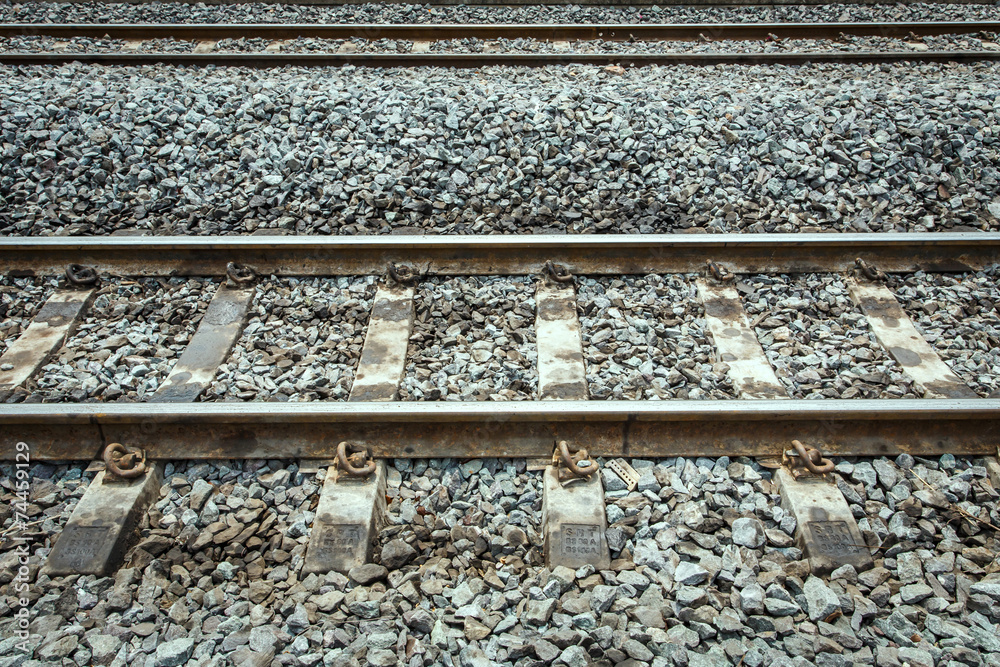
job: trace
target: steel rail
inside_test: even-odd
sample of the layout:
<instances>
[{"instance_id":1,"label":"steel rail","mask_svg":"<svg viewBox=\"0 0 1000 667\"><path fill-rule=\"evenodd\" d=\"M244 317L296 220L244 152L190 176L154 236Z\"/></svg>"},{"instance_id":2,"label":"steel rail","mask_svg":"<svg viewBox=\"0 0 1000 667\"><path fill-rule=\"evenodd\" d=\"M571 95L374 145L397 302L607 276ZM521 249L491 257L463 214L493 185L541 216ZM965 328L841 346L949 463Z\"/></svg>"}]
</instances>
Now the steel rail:
<instances>
[{"instance_id":1,"label":"steel rail","mask_svg":"<svg viewBox=\"0 0 1000 667\"><path fill-rule=\"evenodd\" d=\"M181 40L208 40L258 38L275 40L301 38L346 39L352 38L409 40L500 39L640 41L765 40L774 37L782 39L839 39L842 35L899 38L914 35L918 37L987 32L1000 32L1000 21L937 21L927 22L741 23L697 24L341 24L68 24L42 23L0 24L0 36L44 36L62 38L80 37L143 40L171 38Z\"/></svg>"},{"instance_id":2,"label":"steel rail","mask_svg":"<svg viewBox=\"0 0 1000 667\"><path fill-rule=\"evenodd\" d=\"M346 66L382 68L405 67L479 68L492 66L537 67L564 65L619 65L631 67L659 66L781 65L792 66L822 64L860 65L904 63L967 63L1000 61L1000 51L895 51L732 53L576 53L566 52L544 53L212 53L142 53L134 52L50 53L10 52L0 53L0 64L14 66L83 64L115 66L213 66L267 68L288 66L311 67L333 67Z\"/></svg>"},{"instance_id":3,"label":"steel rail","mask_svg":"<svg viewBox=\"0 0 1000 667\"><path fill-rule=\"evenodd\" d=\"M79 404L21 404L0 406L0 459L13 458L17 441L28 442L33 460L93 458L110 441L142 446L153 459L280 458L333 458L338 442L348 440L371 448L376 457L413 457L550 456L556 438L583 443L593 455L662 456L774 456L789 448L792 439L821 446L825 453L843 456L879 456L905 452L929 456L944 454L995 455L1000 444L1000 400L881 399L877 400L736 400L501 402L392 402L372 404L350 402L145 404L141 403Z\"/></svg>"},{"instance_id":4,"label":"steel rail","mask_svg":"<svg viewBox=\"0 0 1000 667\"><path fill-rule=\"evenodd\" d=\"M547 260L563 265L575 274L605 275L696 272L704 269L707 258L736 273L838 272L853 268L858 257L887 272L977 270L1000 261L1000 232L939 233L804 234L546 235L493 236L264 236L24 237L0 237L0 271L20 276L62 274L69 263L95 267L100 273L134 276L184 276L225 275L228 262L236 261L253 269L258 275L301 276L384 274L390 262L407 265L419 273L442 275L528 275L543 272Z\"/></svg>"},{"instance_id":5,"label":"steel rail","mask_svg":"<svg viewBox=\"0 0 1000 667\"><path fill-rule=\"evenodd\" d=\"M714 8L774 7L788 5L820 5L829 4L829 0L631 0L477 0L470 2L466 0L430 0L427 4L435 6L445 6L464 5L484 7L558 6L572 4L590 6L598 5L647 7L656 5L663 6L709 7ZM335 6L363 4L368 0L290 0L258 0L264 4L329 5ZM983 0L927 0L928 4L938 5L961 4L983 4ZM215 5L239 4L247 0L200 0L202 4ZM841 4L852 5L862 5L873 4L873 0L844 0ZM387 0L386 4L407 4L408 0ZM117 3L122 0L93 0L98 3ZM39 0L39 4L50 2L57 3L65 0ZM181 4L191 4L189 0L174 0Z\"/></svg>"}]
</instances>

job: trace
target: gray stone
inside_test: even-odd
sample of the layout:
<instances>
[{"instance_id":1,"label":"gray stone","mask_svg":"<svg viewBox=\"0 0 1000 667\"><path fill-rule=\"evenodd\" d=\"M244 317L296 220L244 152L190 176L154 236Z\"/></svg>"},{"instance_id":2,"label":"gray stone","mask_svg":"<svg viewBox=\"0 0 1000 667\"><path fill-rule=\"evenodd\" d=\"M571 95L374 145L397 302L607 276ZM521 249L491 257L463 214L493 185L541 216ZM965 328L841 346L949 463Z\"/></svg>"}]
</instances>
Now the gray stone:
<instances>
[{"instance_id":1,"label":"gray stone","mask_svg":"<svg viewBox=\"0 0 1000 667\"><path fill-rule=\"evenodd\" d=\"M981 581L971 585L969 589L970 594L975 595L985 595L997 602L1000 603L1000 581Z\"/></svg>"},{"instance_id":2,"label":"gray stone","mask_svg":"<svg viewBox=\"0 0 1000 667\"><path fill-rule=\"evenodd\" d=\"M563 650L559 657L560 661L570 667L585 667L592 664L590 657L582 646L578 645L572 645Z\"/></svg>"},{"instance_id":3,"label":"gray stone","mask_svg":"<svg viewBox=\"0 0 1000 667\"><path fill-rule=\"evenodd\" d=\"M618 593L618 589L612 586L602 585L596 585L591 593L591 607L594 612L598 614L603 613L609 609L617 597Z\"/></svg>"},{"instance_id":4,"label":"gray stone","mask_svg":"<svg viewBox=\"0 0 1000 667\"><path fill-rule=\"evenodd\" d=\"M765 608L768 614L775 617L792 616L799 613L800 609L797 604L776 598L766 598L764 601Z\"/></svg>"},{"instance_id":5,"label":"gray stone","mask_svg":"<svg viewBox=\"0 0 1000 667\"><path fill-rule=\"evenodd\" d=\"M410 545L401 539L393 539L383 546L381 554L381 559L382 565L392 570L400 568L417 556L417 551Z\"/></svg>"},{"instance_id":6,"label":"gray stone","mask_svg":"<svg viewBox=\"0 0 1000 667\"><path fill-rule=\"evenodd\" d=\"M433 630L436 619L431 612L425 609L419 607L404 614L403 617L404 622L413 630L427 634Z\"/></svg>"},{"instance_id":7,"label":"gray stone","mask_svg":"<svg viewBox=\"0 0 1000 667\"><path fill-rule=\"evenodd\" d=\"M366 564L354 567L349 570L348 575L354 581L362 585L369 585L377 581L384 580L388 575L388 570L385 566L371 563Z\"/></svg>"},{"instance_id":8,"label":"gray stone","mask_svg":"<svg viewBox=\"0 0 1000 667\"><path fill-rule=\"evenodd\" d=\"M121 647L122 643L121 639L113 635L107 634L88 635L86 642L90 647L92 654L91 661L96 665L109 665Z\"/></svg>"},{"instance_id":9,"label":"gray stone","mask_svg":"<svg viewBox=\"0 0 1000 667\"><path fill-rule=\"evenodd\" d=\"M649 662L653 660L654 654L645 646L634 639L626 639L622 645L622 649L631 658L645 662Z\"/></svg>"},{"instance_id":10,"label":"gray stone","mask_svg":"<svg viewBox=\"0 0 1000 667\"><path fill-rule=\"evenodd\" d=\"M732 539L735 544L754 549L761 547L765 542L764 526L762 522L754 518L740 518L735 520L732 526Z\"/></svg>"},{"instance_id":11,"label":"gray stone","mask_svg":"<svg viewBox=\"0 0 1000 667\"><path fill-rule=\"evenodd\" d=\"M536 625L542 625L547 624L555 609L557 602L555 599L546 599L544 600L529 600L524 615L524 622Z\"/></svg>"},{"instance_id":12,"label":"gray stone","mask_svg":"<svg viewBox=\"0 0 1000 667\"><path fill-rule=\"evenodd\" d=\"M212 485L203 479L198 479L194 480L189 496L189 505L191 509L197 512L201 510L208 499L215 489Z\"/></svg>"},{"instance_id":13,"label":"gray stone","mask_svg":"<svg viewBox=\"0 0 1000 667\"><path fill-rule=\"evenodd\" d=\"M193 651L195 643L194 639L188 638L179 638L171 641L164 642L157 645L154 657L154 663L155 667L174 667L184 664L190 658Z\"/></svg>"},{"instance_id":14,"label":"gray stone","mask_svg":"<svg viewBox=\"0 0 1000 667\"><path fill-rule=\"evenodd\" d=\"M902 586L899 592L901 599L905 604L916 604L933 595L934 591L929 585L919 583Z\"/></svg>"},{"instance_id":15,"label":"gray stone","mask_svg":"<svg viewBox=\"0 0 1000 667\"><path fill-rule=\"evenodd\" d=\"M674 578L676 582L686 585L697 585L706 582L709 577L709 572L699 565L688 561L683 561L676 566Z\"/></svg>"},{"instance_id":16,"label":"gray stone","mask_svg":"<svg viewBox=\"0 0 1000 667\"><path fill-rule=\"evenodd\" d=\"M810 576L805 583L804 590L809 618L814 621L824 620L840 608L840 602L838 597L822 580L817 577Z\"/></svg>"}]
</instances>

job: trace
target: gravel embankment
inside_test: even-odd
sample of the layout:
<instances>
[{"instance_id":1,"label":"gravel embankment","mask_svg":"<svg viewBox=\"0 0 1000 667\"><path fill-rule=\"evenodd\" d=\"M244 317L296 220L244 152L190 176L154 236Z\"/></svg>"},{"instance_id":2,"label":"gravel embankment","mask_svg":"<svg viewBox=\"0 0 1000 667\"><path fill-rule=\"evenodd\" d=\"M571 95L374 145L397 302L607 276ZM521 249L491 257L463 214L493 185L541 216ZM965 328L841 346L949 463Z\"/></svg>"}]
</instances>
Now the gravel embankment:
<instances>
[{"instance_id":1,"label":"gravel embankment","mask_svg":"<svg viewBox=\"0 0 1000 667\"><path fill-rule=\"evenodd\" d=\"M485 40L474 38L432 41L429 52L438 53L608 53L627 55L642 53L747 53L766 54L788 52L832 52L907 51L915 53L926 51L1000 50L996 33L981 33L977 36L952 35L912 40L865 37L850 38L842 41L819 40L735 41L694 42L688 41L648 41L626 42L586 40L568 42L568 47L554 42L526 39L511 39ZM220 39L207 52L219 53L410 53L414 43L407 40L324 39L310 38L274 40L258 38ZM69 40L47 37L0 38L0 52L115 53L126 51L146 53L193 53L199 42L161 39L143 41L137 44L120 39L98 39L74 38Z\"/></svg>"},{"instance_id":2,"label":"gravel embankment","mask_svg":"<svg viewBox=\"0 0 1000 667\"><path fill-rule=\"evenodd\" d=\"M983 397L1000 397L1000 291L997 284L1000 267L994 266L981 272L965 274L920 273L903 277L894 288L896 295L916 327L952 370Z\"/></svg>"},{"instance_id":3,"label":"gravel embankment","mask_svg":"<svg viewBox=\"0 0 1000 667\"><path fill-rule=\"evenodd\" d=\"M706 337L702 310L694 285L688 275L648 276L624 276L620 278L578 279L578 302L582 312L580 318L590 395L592 399L634 400L641 399L703 399L735 398L725 364L713 364L714 348Z\"/></svg>"},{"instance_id":4,"label":"gravel embankment","mask_svg":"<svg viewBox=\"0 0 1000 667\"><path fill-rule=\"evenodd\" d=\"M229 360L220 367L212 385L201 400L307 401L316 400L346 400L350 391L361 350L376 288L376 278L370 277L272 280L259 284L246 327Z\"/></svg>"},{"instance_id":5,"label":"gravel embankment","mask_svg":"<svg viewBox=\"0 0 1000 667\"><path fill-rule=\"evenodd\" d=\"M63 67L6 69L0 84L0 233L10 235L95 234L136 227L162 234L225 234L277 227L302 234L377 234L401 231L448 233L583 233L853 231L1000 229L996 92L1000 85L1000 64L947 65L673 68L637 68L621 74L598 67L533 69L489 68L482 70L388 69L281 70Z\"/></svg>"},{"instance_id":6,"label":"gravel embankment","mask_svg":"<svg viewBox=\"0 0 1000 667\"><path fill-rule=\"evenodd\" d=\"M77 664L182 664L212 657L238 664L254 656L264 664L439 664L451 656L461 665L598 664L666 665L867 664L889 665L994 664L1000 660L1000 581L996 534L985 523L1000 524L997 494L984 485L985 469L970 460L946 456L930 461L903 455L896 459L841 460L834 475L874 544L875 569L859 573L847 565L826 579L814 578L792 542L796 522L781 509L767 470L746 459L674 459L630 462L642 475L639 489L629 494L605 471L613 569L600 572L541 567L540 475L526 472L524 460L399 461L388 469L389 522L376 545L376 563L344 574L303 575L301 571L320 476L302 474L294 463L275 461L169 465L161 495L124 570L104 578L37 576L37 569L61 523L54 517L32 528L31 590L33 649L38 660L70 659ZM79 468L35 466L33 515L65 516L56 509L80 494ZM8 542L0 559L9 574L17 560ZM2 578L5 612L11 607L10 574ZM10 638L14 620L4 612L0 630ZM10 473L0 479L9 508Z\"/></svg>"},{"instance_id":7,"label":"gravel embankment","mask_svg":"<svg viewBox=\"0 0 1000 667\"><path fill-rule=\"evenodd\" d=\"M56 279L18 278L2 275L0 279L0 356L13 341L30 325L33 318L57 286Z\"/></svg>"},{"instance_id":8,"label":"gravel embankment","mask_svg":"<svg viewBox=\"0 0 1000 667\"><path fill-rule=\"evenodd\" d=\"M776 374L793 398L917 398L912 381L876 340L859 308L855 305L842 276L827 274L809 274L802 276L752 276L742 282L753 291L744 295L744 304L749 319Z\"/></svg>"},{"instance_id":9,"label":"gravel embankment","mask_svg":"<svg viewBox=\"0 0 1000 667\"><path fill-rule=\"evenodd\" d=\"M209 279L173 279L162 281L145 278L141 281L115 280L101 288L73 335L50 361L16 394L34 401L55 402L112 401L138 401L152 394L165 378L193 335L218 285Z\"/></svg>"},{"instance_id":10,"label":"gravel embankment","mask_svg":"<svg viewBox=\"0 0 1000 667\"><path fill-rule=\"evenodd\" d=\"M537 355L534 326L534 280L527 277L470 277L462 278L433 279L419 283L415 295L415 318L406 365L399 393L401 400L533 400L537 393Z\"/></svg>"},{"instance_id":11,"label":"gravel embankment","mask_svg":"<svg viewBox=\"0 0 1000 667\"><path fill-rule=\"evenodd\" d=\"M354 4L342 6L313 6L289 4L247 3L212 5L166 2L151 2L142 4L90 2L68 3L47 2L43 5L36 3L8 3L0 6L0 22L71 23L81 22L126 23L157 22L166 23L441 23L678 23L745 22L851 22L997 20L997 3L969 4L919 3L802 5L729 7L658 6L581 6L577 5L529 6L440 6L385 3Z\"/></svg>"}]
</instances>

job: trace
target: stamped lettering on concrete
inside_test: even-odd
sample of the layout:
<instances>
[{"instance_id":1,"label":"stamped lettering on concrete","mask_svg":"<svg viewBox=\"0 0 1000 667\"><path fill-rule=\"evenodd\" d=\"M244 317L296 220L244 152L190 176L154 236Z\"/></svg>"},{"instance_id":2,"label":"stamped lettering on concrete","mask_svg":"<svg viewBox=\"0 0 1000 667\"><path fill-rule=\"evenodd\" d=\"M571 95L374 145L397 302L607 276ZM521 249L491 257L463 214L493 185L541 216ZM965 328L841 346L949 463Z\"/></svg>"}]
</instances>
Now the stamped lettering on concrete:
<instances>
[{"instance_id":1,"label":"stamped lettering on concrete","mask_svg":"<svg viewBox=\"0 0 1000 667\"><path fill-rule=\"evenodd\" d=\"M873 561L857 523L843 495L833 482L821 476L807 475L797 478L787 469L781 468L774 473L774 480L781 495L781 506L795 517L797 522L796 541L809 559L812 571L817 574L826 574L845 564L851 564L859 571L872 568Z\"/></svg>"},{"instance_id":2,"label":"stamped lettering on concrete","mask_svg":"<svg viewBox=\"0 0 1000 667\"><path fill-rule=\"evenodd\" d=\"M117 537L117 527L105 526L71 525L67 526L59 538L63 559L69 566L79 570L88 570L97 559L103 559Z\"/></svg>"},{"instance_id":3,"label":"stamped lettering on concrete","mask_svg":"<svg viewBox=\"0 0 1000 667\"><path fill-rule=\"evenodd\" d=\"M543 479L542 520L544 528L543 550L546 562L549 567L561 565L574 569L590 564L599 570L610 568L610 554L605 532L607 524L603 486L599 474L587 479L574 480L564 486L559 479L558 468L550 465L546 469Z\"/></svg>"},{"instance_id":4,"label":"stamped lettering on concrete","mask_svg":"<svg viewBox=\"0 0 1000 667\"><path fill-rule=\"evenodd\" d=\"M317 557L332 561L356 557L360 546L364 552L364 527L358 524L342 524L317 521L313 529L317 534L311 548L317 550ZM364 558L363 552L360 557Z\"/></svg>"},{"instance_id":5,"label":"stamped lettering on concrete","mask_svg":"<svg viewBox=\"0 0 1000 667\"><path fill-rule=\"evenodd\" d=\"M125 483L104 483L105 472L98 473L76 506L64 530L59 534L45 563L44 570L48 575L89 574L104 576L118 567L133 538L138 535L138 525L147 508L160 495L161 465L155 462L150 464L144 476Z\"/></svg>"},{"instance_id":6,"label":"stamped lettering on concrete","mask_svg":"<svg viewBox=\"0 0 1000 667\"><path fill-rule=\"evenodd\" d=\"M331 571L346 573L352 568L371 561L373 539L384 522L386 478L384 461L377 461L375 473L363 478L341 477L333 467L328 469L317 507L303 568L305 572L325 573Z\"/></svg>"},{"instance_id":7,"label":"stamped lettering on concrete","mask_svg":"<svg viewBox=\"0 0 1000 667\"><path fill-rule=\"evenodd\" d=\"M806 529L811 531L813 540L822 552L835 556L852 556L864 553L864 548L856 543L856 538L852 536L849 524L845 521L817 521L809 521L806 525Z\"/></svg>"},{"instance_id":8,"label":"stamped lettering on concrete","mask_svg":"<svg viewBox=\"0 0 1000 667\"><path fill-rule=\"evenodd\" d=\"M561 528L561 542L558 548L561 557L567 559L577 557L588 559L601 557L601 529L598 525L578 524L563 524Z\"/></svg>"}]
</instances>

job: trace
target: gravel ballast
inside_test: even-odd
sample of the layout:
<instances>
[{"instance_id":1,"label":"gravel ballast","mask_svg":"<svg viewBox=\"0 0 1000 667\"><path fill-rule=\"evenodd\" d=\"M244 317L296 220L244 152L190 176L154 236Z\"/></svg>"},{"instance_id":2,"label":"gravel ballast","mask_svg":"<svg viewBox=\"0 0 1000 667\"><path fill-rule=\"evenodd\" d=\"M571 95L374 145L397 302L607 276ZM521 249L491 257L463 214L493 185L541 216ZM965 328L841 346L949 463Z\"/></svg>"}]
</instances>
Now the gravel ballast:
<instances>
[{"instance_id":1,"label":"gravel ballast","mask_svg":"<svg viewBox=\"0 0 1000 667\"><path fill-rule=\"evenodd\" d=\"M982 397L1000 398L1000 290L997 285L999 267L993 266L981 272L965 274L944 274L922 273L899 278L893 288L897 297L917 329L955 373Z\"/></svg>"},{"instance_id":2,"label":"gravel ballast","mask_svg":"<svg viewBox=\"0 0 1000 667\"><path fill-rule=\"evenodd\" d=\"M590 395L592 399L632 400L647 399L706 399L735 398L725 364L714 364L714 347L706 337L703 312L692 277L680 275L625 276L618 278L580 278L578 290L581 329Z\"/></svg>"},{"instance_id":3,"label":"gravel ballast","mask_svg":"<svg viewBox=\"0 0 1000 667\"><path fill-rule=\"evenodd\" d=\"M418 284L415 295L415 317L406 366L399 392L400 400L531 400L537 397L537 354L534 325L535 311L533 279L525 277L470 277L464 278L432 279Z\"/></svg>"},{"instance_id":4,"label":"gravel ballast","mask_svg":"<svg viewBox=\"0 0 1000 667\"><path fill-rule=\"evenodd\" d=\"M980 461L962 458L916 459L905 454L896 459L838 459L834 478L852 507L873 550L875 569L858 573L848 565L823 578L812 577L793 542L796 521L780 507L769 470L746 458L630 460L642 476L638 490L627 492L604 467L613 568L605 571L542 567L540 473L527 472L525 460L398 460L388 468L389 523L379 534L374 563L345 575L301 572L322 474L306 473L289 461L167 463L162 490L123 569L109 577L50 577L37 572L68 510L83 491L79 466L33 466L31 518L47 516L29 535L33 657L41 661L70 660L76 664L198 664L215 660L303 665L395 664L534 665L714 665L876 664L881 665L996 664L1000 659L1000 570L995 532L985 524L1000 524L1000 509ZM12 637L11 576L18 555L4 542L0 632ZM13 468L5 466L0 489L9 508Z\"/></svg>"},{"instance_id":5,"label":"gravel ballast","mask_svg":"<svg viewBox=\"0 0 1000 667\"><path fill-rule=\"evenodd\" d=\"M731 53L743 54L867 52L982 51L1000 50L996 33L979 33L975 35L949 35L916 39L895 39L876 37L850 37L839 41L806 39L783 39L779 41L631 41L576 40L563 43L523 38L488 40L475 38L436 40L429 43L430 53L555 53L566 52L590 54L696 53L700 54ZM408 40L380 39L376 40L303 38L280 40L257 38L222 39L199 47L199 41L160 39L132 42L122 39L106 39L35 37L0 38L0 52L36 53L302 53L411 53L415 44Z\"/></svg>"},{"instance_id":6,"label":"gravel ballast","mask_svg":"<svg viewBox=\"0 0 1000 667\"><path fill-rule=\"evenodd\" d=\"M110 68L71 65L55 68L8 68L0 84L0 131L4 144L0 180L0 233L11 235L96 234L135 228L159 234L232 234L273 227L300 234L467 233L577 233L871 231L999 230L996 90L1000 87L1000 64L667 68L608 69L589 66L533 69L490 67L479 71L428 69L177 69L157 66Z\"/></svg>"},{"instance_id":7,"label":"gravel ballast","mask_svg":"<svg viewBox=\"0 0 1000 667\"><path fill-rule=\"evenodd\" d=\"M925 3L740 6L721 7L673 6L581 6L577 5L527 6L441 6L386 3L351 4L343 6L326 6L266 3L240 3L213 5L169 2L129 3L82 2L76 3L46 2L43 6L38 3L8 3L0 6L0 21L16 23L142 23L317 23L480 23L493 24L516 23L684 23L743 22L859 22L997 20L996 3L970 4Z\"/></svg>"},{"instance_id":8,"label":"gravel ballast","mask_svg":"<svg viewBox=\"0 0 1000 667\"><path fill-rule=\"evenodd\" d=\"M918 398L912 381L877 341L860 309L853 301L842 276L825 274L807 274L800 276L752 276L743 281L744 305L749 319L772 367L792 398Z\"/></svg>"},{"instance_id":9,"label":"gravel ballast","mask_svg":"<svg viewBox=\"0 0 1000 667\"><path fill-rule=\"evenodd\" d=\"M30 325L33 318L57 286L57 279L23 278L15 278L5 275L0 277L0 355Z\"/></svg>"},{"instance_id":10,"label":"gravel ballast","mask_svg":"<svg viewBox=\"0 0 1000 667\"><path fill-rule=\"evenodd\" d=\"M101 288L73 335L47 364L16 393L44 402L138 401L149 397L160 385L192 337L218 285L211 280L193 279L172 279L163 281L144 279L140 281L116 280Z\"/></svg>"},{"instance_id":11,"label":"gravel ballast","mask_svg":"<svg viewBox=\"0 0 1000 667\"><path fill-rule=\"evenodd\" d=\"M374 276L330 279L291 279L266 281L258 285L248 323L229 360L219 368L214 381L201 400L261 400L282 401L347 400L361 353L376 286Z\"/></svg>"}]
</instances>

